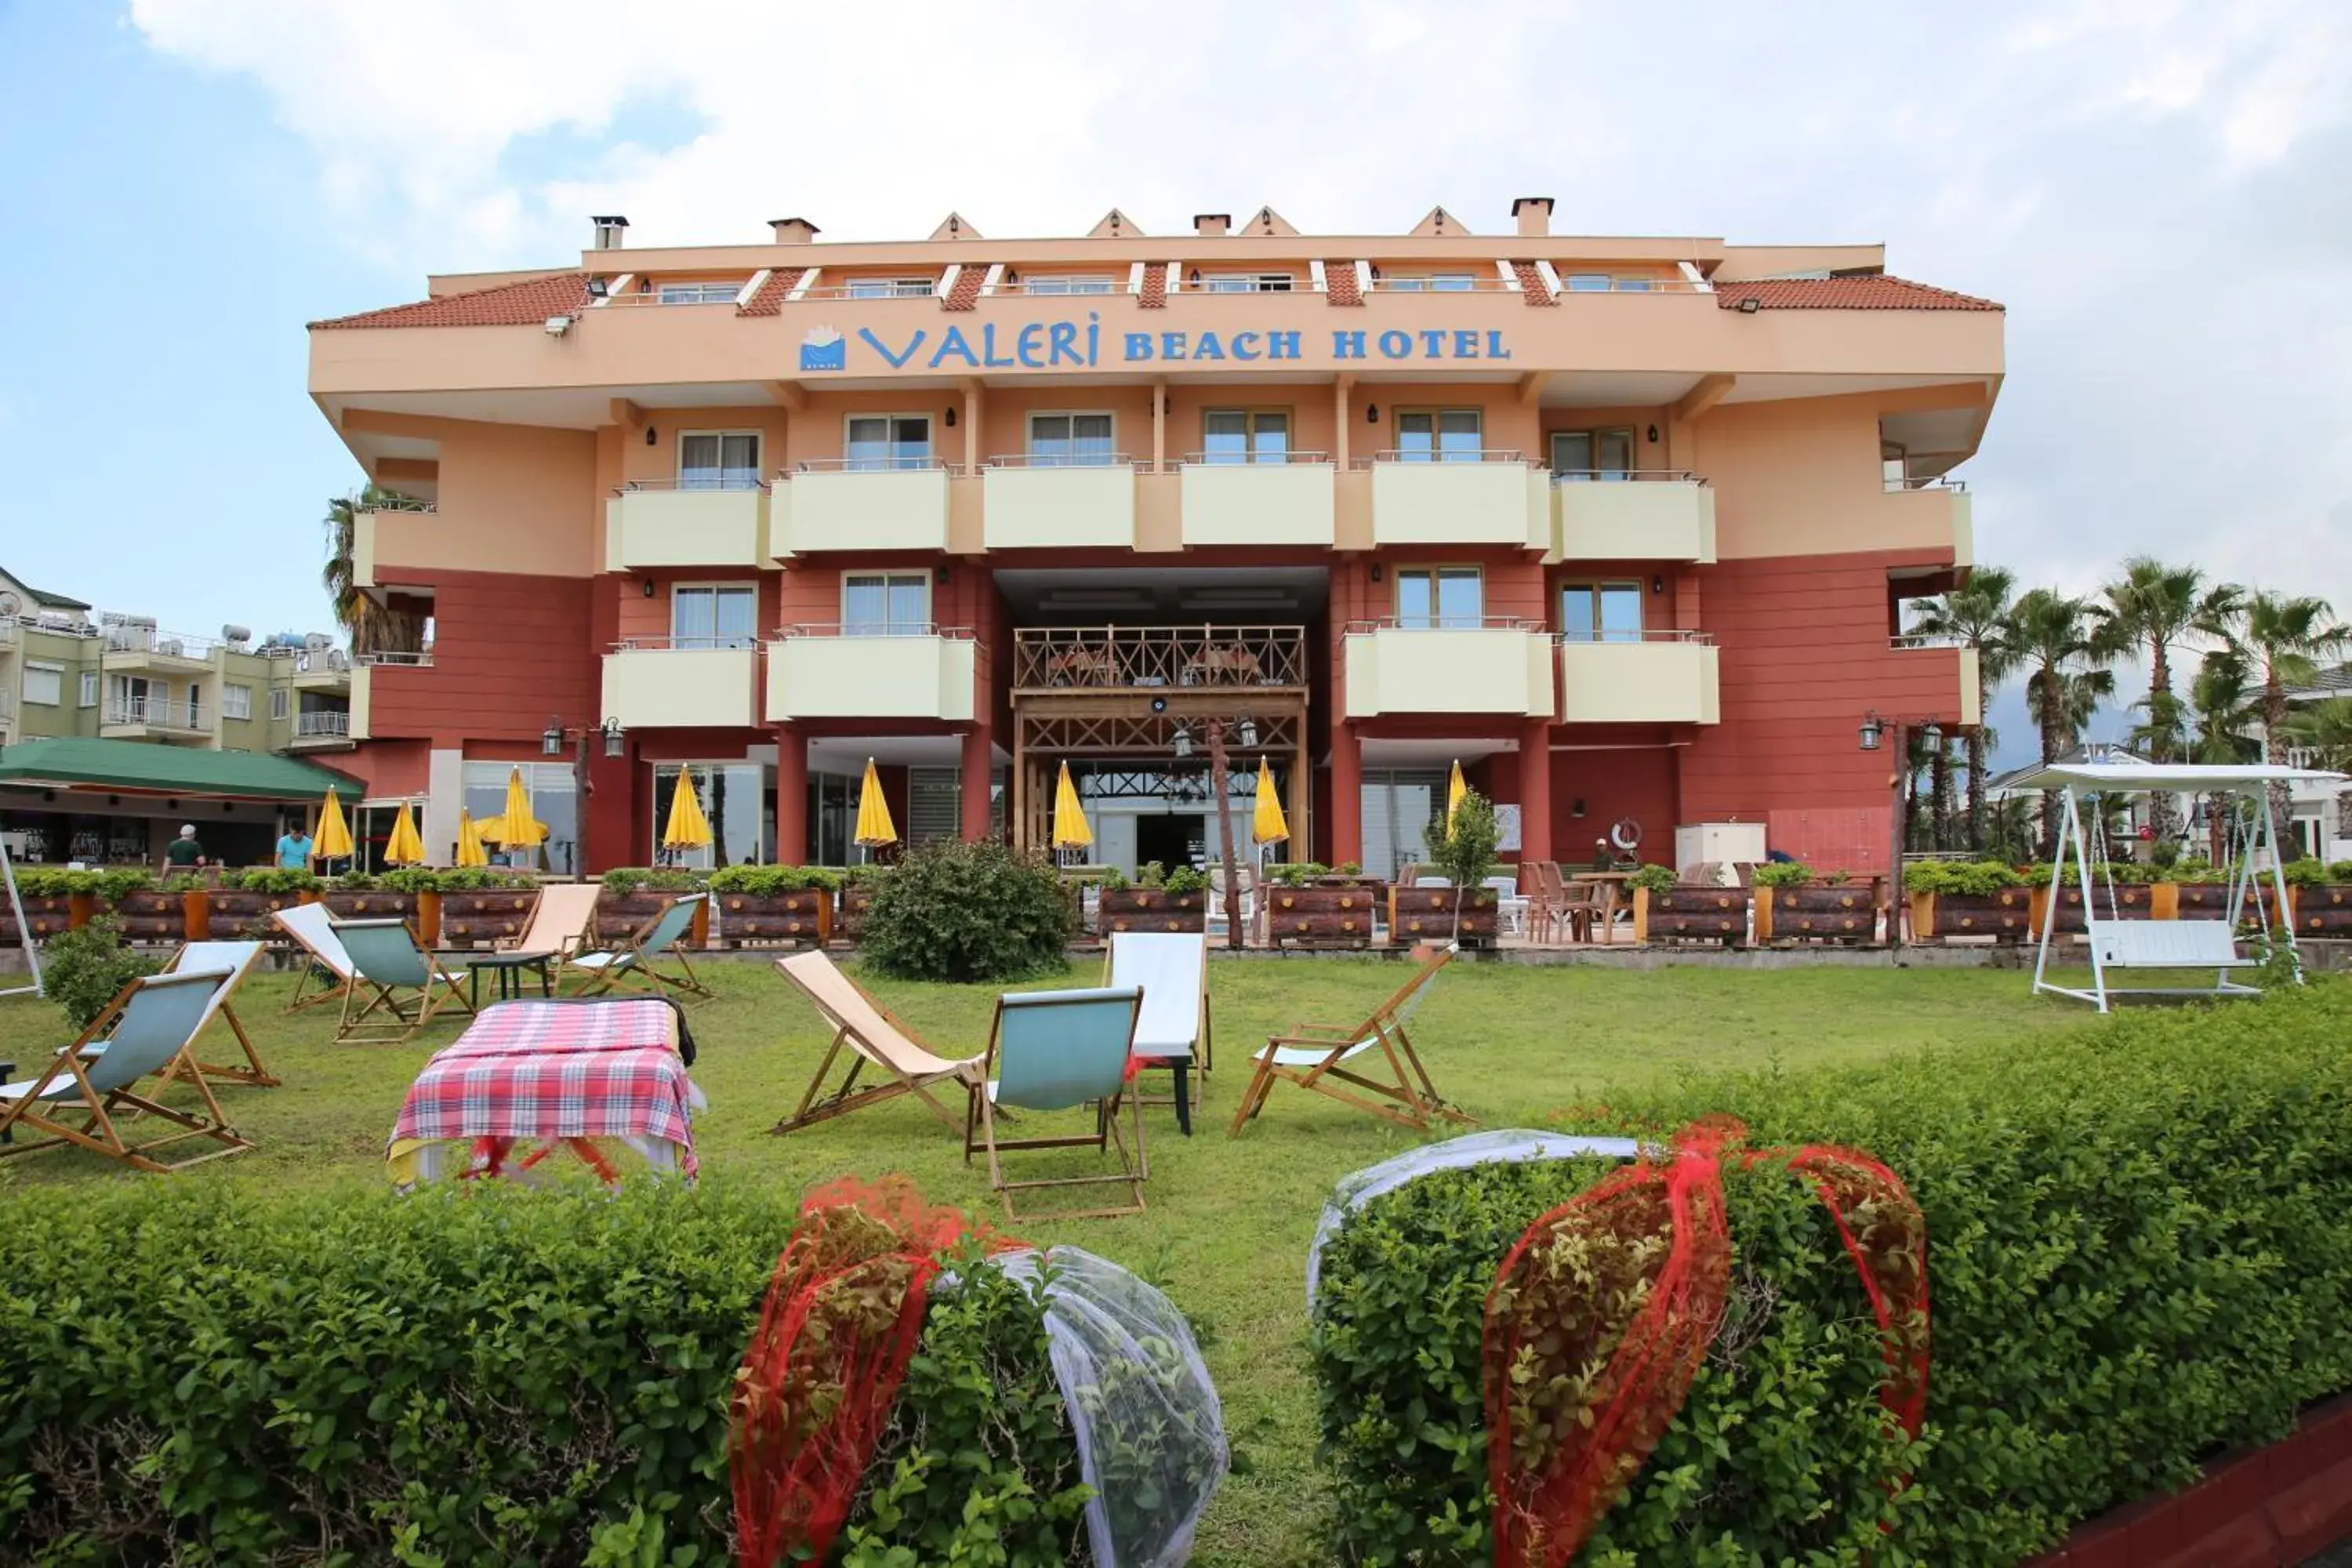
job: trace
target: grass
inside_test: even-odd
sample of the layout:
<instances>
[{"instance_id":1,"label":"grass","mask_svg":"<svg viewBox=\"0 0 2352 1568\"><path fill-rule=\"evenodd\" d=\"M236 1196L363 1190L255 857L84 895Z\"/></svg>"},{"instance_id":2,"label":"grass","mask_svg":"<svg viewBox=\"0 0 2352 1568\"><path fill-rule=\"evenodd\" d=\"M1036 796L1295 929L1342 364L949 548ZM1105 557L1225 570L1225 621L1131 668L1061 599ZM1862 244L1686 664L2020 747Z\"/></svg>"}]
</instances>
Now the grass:
<instances>
[{"instance_id":1,"label":"grass","mask_svg":"<svg viewBox=\"0 0 2352 1568\"><path fill-rule=\"evenodd\" d=\"M1298 1020L1354 1022L1404 979L1403 965L1370 959L1218 962L1212 970L1218 1064L1192 1139L1180 1138L1167 1106L1147 1110L1150 1211L1140 1217L1013 1226L1026 1240L1079 1245L1127 1266L1166 1289L1196 1324L1223 1400L1236 1465L1200 1533L1196 1563L1261 1567L1327 1563L1323 1493L1313 1463L1317 1414L1304 1352L1304 1258L1322 1200L1338 1178L1414 1142L1408 1132L1286 1087L1237 1142L1224 1133L1255 1045ZM1840 1064L1927 1045L1958 1048L2082 1021L2088 1013L2033 999L2021 973L1974 969L1615 970L1459 964L1442 976L1411 1026L1439 1089L1488 1127L1541 1124L1549 1112L1689 1070ZM705 1181L803 1187L843 1174L908 1173L931 1199L993 1212L983 1163L966 1168L957 1141L910 1098L779 1139L767 1131L796 1101L827 1040L812 1010L763 964L706 964L718 996L690 1013L700 1055L694 1075L711 1104L695 1131ZM383 1141L407 1086L429 1053L456 1037L463 1019L439 1024L407 1047L333 1047L331 1012L283 1013L292 977L267 974L247 986L238 1008L284 1088L220 1089L227 1111L258 1149L183 1179L384 1192ZM993 990L862 979L915 1030L948 1055L983 1044ZM132 1179L96 1157L64 1150L0 1164L0 1181L21 1199L46 1186ZM53 1004L0 1000L0 1052L25 1067L65 1034ZM1031 1158L1025 1174L1091 1159L1059 1152ZM1042 979L1038 985L1094 984L1092 968ZM224 1032L210 1049L234 1052Z\"/></svg>"}]
</instances>

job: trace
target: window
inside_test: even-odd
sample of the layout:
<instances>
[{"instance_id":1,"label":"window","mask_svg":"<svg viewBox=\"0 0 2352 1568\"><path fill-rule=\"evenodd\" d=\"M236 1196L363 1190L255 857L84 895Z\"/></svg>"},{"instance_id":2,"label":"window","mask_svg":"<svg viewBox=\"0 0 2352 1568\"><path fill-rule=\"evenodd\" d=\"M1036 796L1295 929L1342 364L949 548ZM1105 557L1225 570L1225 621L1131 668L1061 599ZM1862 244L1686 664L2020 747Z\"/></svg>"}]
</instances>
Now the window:
<instances>
[{"instance_id":1,"label":"window","mask_svg":"<svg viewBox=\"0 0 2352 1568\"><path fill-rule=\"evenodd\" d=\"M1473 291L1475 285L1475 275L1467 273L1444 273L1391 277L1384 279L1384 287L1392 291Z\"/></svg>"},{"instance_id":2,"label":"window","mask_svg":"<svg viewBox=\"0 0 2352 1568\"><path fill-rule=\"evenodd\" d=\"M929 634L929 574L926 573L898 574L848 574L843 579L842 633L849 637L922 636Z\"/></svg>"},{"instance_id":3,"label":"window","mask_svg":"<svg viewBox=\"0 0 2352 1568\"><path fill-rule=\"evenodd\" d=\"M934 290L934 279L928 277L916 278L863 279L852 280L845 285L845 296L852 299L924 298L931 296Z\"/></svg>"},{"instance_id":4,"label":"window","mask_svg":"<svg viewBox=\"0 0 2352 1568\"><path fill-rule=\"evenodd\" d=\"M929 467L931 454L929 416L862 416L849 418L846 426L846 468L856 472Z\"/></svg>"},{"instance_id":5,"label":"window","mask_svg":"<svg viewBox=\"0 0 2352 1568\"><path fill-rule=\"evenodd\" d=\"M1113 416L1108 414L1034 414L1029 420L1029 452L1033 467L1108 465L1113 460Z\"/></svg>"},{"instance_id":6,"label":"window","mask_svg":"<svg viewBox=\"0 0 2352 1568\"><path fill-rule=\"evenodd\" d=\"M698 799L715 841L708 847L666 851L658 842L669 815L682 764L656 763L647 863L701 868L763 863L774 832L772 770L758 763L718 762L689 764Z\"/></svg>"},{"instance_id":7,"label":"window","mask_svg":"<svg viewBox=\"0 0 2352 1568\"><path fill-rule=\"evenodd\" d=\"M701 282L660 285L658 298L662 305L680 305L731 303L739 297L742 287L740 283Z\"/></svg>"},{"instance_id":8,"label":"window","mask_svg":"<svg viewBox=\"0 0 2352 1568\"><path fill-rule=\"evenodd\" d=\"M1402 461L1479 461L1482 456L1481 413L1477 408L1400 413L1397 425L1398 454Z\"/></svg>"},{"instance_id":9,"label":"window","mask_svg":"<svg viewBox=\"0 0 2352 1568\"><path fill-rule=\"evenodd\" d=\"M1033 295L1107 295L1114 292L1114 279L1102 276L1062 276L1032 277L1021 285L1024 291Z\"/></svg>"},{"instance_id":10,"label":"window","mask_svg":"<svg viewBox=\"0 0 2352 1568\"><path fill-rule=\"evenodd\" d=\"M62 678L65 668L61 664L27 660L25 666L23 683L24 700L28 703L57 705L62 703Z\"/></svg>"},{"instance_id":11,"label":"window","mask_svg":"<svg viewBox=\"0 0 2352 1568\"><path fill-rule=\"evenodd\" d=\"M1609 275L1594 273L1570 274L1564 280L1567 291L1609 291L1613 281Z\"/></svg>"},{"instance_id":12,"label":"window","mask_svg":"<svg viewBox=\"0 0 2352 1568\"><path fill-rule=\"evenodd\" d=\"M271 721L285 721L290 715L290 689L282 686L273 688L270 692L268 711Z\"/></svg>"},{"instance_id":13,"label":"window","mask_svg":"<svg viewBox=\"0 0 2352 1568\"><path fill-rule=\"evenodd\" d=\"M1207 291L1223 293L1262 292L1292 292L1297 285L1294 275L1286 273L1219 274L1207 277L1204 286Z\"/></svg>"},{"instance_id":14,"label":"window","mask_svg":"<svg viewBox=\"0 0 2352 1568\"><path fill-rule=\"evenodd\" d=\"M686 433L679 437L679 489L733 489L755 488L760 482L760 438L757 433Z\"/></svg>"},{"instance_id":15,"label":"window","mask_svg":"<svg viewBox=\"0 0 2352 1568\"><path fill-rule=\"evenodd\" d=\"M225 684L222 693L221 710L224 719L239 720L249 720L252 714L252 687L242 684Z\"/></svg>"},{"instance_id":16,"label":"window","mask_svg":"<svg viewBox=\"0 0 2352 1568\"><path fill-rule=\"evenodd\" d=\"M194 681L188 684L184 715L186 727L190 729L202 729L204 724L201 704L201 689ZM168 685L159 682L157 697L160 704L168 713L170 692Z\"/></svg>"},{"instance_id":17,"label":"window","mask_svg":"<svg viewBox=\"0 0 2352 1568\"><path fill-rule=\"evenodd\" d=\"M1212 410L1203 412L1203 460L1210 464L1284 463L1289 452L1289 426L1287 411Z\"/></svg>"},{"instance_id":18,"label":"window","mask_svg":"<svg viewBox=\"0 0 2352 1568\"><path fill-rule=\"evenodd\" d=\"M463 765L463 805L478 823L503 814L509 776L519 767L534 817L547 828L547 837L539 846L505 851L489 845L494 858L510 866L571 874L576 870L578 819L574 776L571 762L525 763L467 761Z\"/></svg>"},{"instance_id":19,"label":"window","mask_svg":"<svg viewBox=\"0 0 2352 1568\"><path fill-rule=\"evenodd\" d=\"M1400 627L1413 629L1475 629L1484 625L1482 573L1477 567L1414 567L1397 571L1397 623Z\"/></svg>"},{"instance_id":20,"label":"window","mask_svg":"<svg viewBox=\"0 0 2352 1568\"><path fill-rule=\"evenodd\" d=\"M1637 581L1565 584L1561 589L1561 635L1565 640L1578 642L1641 641L1643 617L1643 585Z\"/></svg>"},{"instance_id":21,"label":"window","mask_svg":"<svg viewBox=\"0 0 2352 1568\"><path fill-rule=\"evenodd\" d=\"M671 647L684 649L747 648L754 646L757 589L750 585L680 585L673 588Z\"/></svg>"},{"instance_id":22,"label":"window","mask_svg":"<svg viewBox=\"0 0 2352 1568\"><path fill-rule=\"evenodd\" d=\"M1555 432L1551 438L1552 468L1558 477L1573 480L1621 481L1628 479L1633 468L1633 432L1630 429Z\"/></svg>"},{"instance_id":23,"label":"window","mask_svg":"<svg viewBox=\"0 0 2352 1568\"><path fill-rule=\"evenodd\" d=\"M98 673L92 671L82 671L79 679L79 706L85 708L95 708L99 703L100 684Z\"/></svg>"}]
</instances>

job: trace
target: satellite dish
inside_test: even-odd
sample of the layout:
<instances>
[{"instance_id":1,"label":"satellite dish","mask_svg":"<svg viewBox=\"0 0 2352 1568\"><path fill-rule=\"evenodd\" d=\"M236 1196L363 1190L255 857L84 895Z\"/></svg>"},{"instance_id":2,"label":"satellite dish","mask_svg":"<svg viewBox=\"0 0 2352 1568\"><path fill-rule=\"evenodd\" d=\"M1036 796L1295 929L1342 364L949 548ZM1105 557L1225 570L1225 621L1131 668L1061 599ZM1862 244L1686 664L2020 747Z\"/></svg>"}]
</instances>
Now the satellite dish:
<instances>
[{"instance_id":1,"label":"satellite dish","mask_svg":"<svg viewBox=\"0 0 2352 1568\"><path fill-rule=\"evenodd\" d=\"M22 610L22 603L20 597L13 591L0 590L0 617L15 617L20 615Z\"/></svg>"},{"instance_id":2,"label":"satellite dish","mask_svg":"<svg viewBox=\"0 0 2352 1568\"><path fill-rule=\"evenodd\" d=\"M1622 855L1631 856L1637 850L1642 841L1642 829L1637 820L1630 816L1618 818L1609 829L1609 843Z\"/></svg>"}]
</instances>

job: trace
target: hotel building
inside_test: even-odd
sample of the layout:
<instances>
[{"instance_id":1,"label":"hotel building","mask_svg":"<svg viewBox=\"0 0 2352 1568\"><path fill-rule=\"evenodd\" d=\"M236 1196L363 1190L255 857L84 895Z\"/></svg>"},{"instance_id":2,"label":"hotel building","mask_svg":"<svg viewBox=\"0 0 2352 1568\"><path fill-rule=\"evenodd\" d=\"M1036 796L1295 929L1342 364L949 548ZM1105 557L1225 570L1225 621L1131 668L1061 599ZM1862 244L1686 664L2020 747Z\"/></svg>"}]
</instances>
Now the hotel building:
<instances>
[{"instance_id":1,"label":"hotel building","mask_svg":"<svg viewBox=\"0 0 2352 1568\"><path fill-rule=\"evenodd\" d=\"M1293 856L1387 871L1421 855L1453 762L1506 810L1506 857L1586 861L1614 824L1635 825L1647 859L1670 859L1678 825L1762 822L1774 848L1858 870L1885 865L1892 823L1887 757L1857 749L1862 719L1978 722L1971 653L1903 637L1905 601L1946 591L1972 563L1969 495L1948 474L1978 448L2003 373L2000 306L1888 275L1877 245L1740 246L1712 238L1555 235L1549 199L1523 198L1502 233L1474 233L1442 208L1396 235L1306 237L1271 209L1149 236L1115 210L1082 237L992 240L953 214L920 241L830 244L796 218L757 244L642 249L608 216L575 266L430 279L428 300L310 325L310 393L372 480L413 500L362 518L357 565L368 592L431 618L429 647L351 671L349 769L377 801L420 801L428 844L446 854L462 805L488 807L520 762L562 865L646 862L681 764L693 766L729 860L845 861L860 772L876 759L902 834L1046 837L1055 772L1070 763L1108 863L1172 862L1215 852L1201 741L1222 721L1245 797L1263 756L1290 816Z\"/></svg>"}]
</instances>

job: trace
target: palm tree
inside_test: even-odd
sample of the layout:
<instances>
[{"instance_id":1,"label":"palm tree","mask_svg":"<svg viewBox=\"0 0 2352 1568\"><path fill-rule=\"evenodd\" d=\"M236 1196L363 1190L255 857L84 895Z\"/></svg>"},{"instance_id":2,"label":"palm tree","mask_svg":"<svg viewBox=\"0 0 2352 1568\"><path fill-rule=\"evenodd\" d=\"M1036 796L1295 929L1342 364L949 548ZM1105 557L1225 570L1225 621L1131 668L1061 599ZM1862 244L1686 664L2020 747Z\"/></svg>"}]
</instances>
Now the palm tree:
<instances>
[{"instance_id":1,"label":"palm tree","mask_svg":"<svg viewBox=\"0 0 2352 1568\"><path fill-rule=\"evenodd\" d=\"M2337 621L2329 602L2315 596L2287 596L2258 589L2239 601L2219 626L2251 678L2259 683L2258 710L2264 733L2264 760L2283 764L2290 739L2288 689L2315 680L2319 660L2339 655L2352 645L2352 628ZM2273 783L2268 790L2273 823L2282 829L2292 821L2291 792L2285 783Z\"/></svg>"},{"instance_id":2,"label":"palm tree","mask_svg":"<svg viewBox=\"0 0 2352 1568\"><path fill-rule=\"evenodd\" d=\"M2188 746L2189 760L2204 763L2238 763L2251 761L2256 748L2246 733L2254 714L2244 660L2227 647L2206 653L2192 681L2189 704L2194 729ZM2228 858L2227 831L2235 797L2222 791L2207 795L2208 858L2218 864Z\"/></svg>"},{"instance_id":3,"label":"palm tree","mask_svg":"<svg viewBox=\"0 0 2352 1568\"><path fill-rule=\"evenodd\" d=\"M2050 763L2078 740L2102 700L2114 693L2113 648L2100 638L2091 603L2085 598L2066 596L2046 588L2036 588L2021 596L2013 606L2009 641L2020 662L2029 668L2025 692L2041 737L2041 761ZM2054 853L2057 830L2056 796L2044 791L2042 805L2042 848L2045 858Z\"/></svg>"},{"instance_id":4,"label":"palm tree","mask_svg":"<svg viewBox=\"0 0 2352 1568\"><path fill-rule=\"evenodd\" d=\"M1979 720L1990 707L1994 691L2017 665L2008 639L2015 577L2006 569L1982 565L1974 569L1966 583L1947 594L1919 605L1913 627L1916 633L1953 637L1977 652ZM1987 847L1985 787L1989 732L1980 721L1967 732L1969 845L1980 852Z\"/></svg>"},{"instance_id":5,"label":"palm tree","mask_svg":"<svg viewBox=\"0 0 2352 1568\"><path fill-rule=\"evenodd\" d=\"M416 502L370 483L360 493L331 499L323 523L328 538L328 558L321 570L321 583L329 595L336 619L347 634L353 654L420 651L424 627L423 616L389 607L356 585L354 558L358 513L379 510L415 510Z\"/></svg>"},{"instance_id":6,"label":"palm tree","mask_svg":"<svg viewBox=\"0 0 2352 1568\"><path fill-rule=\"evenodd\" d=\"M2123 563L2123 574L2101 587L2105 604L2094 607L2102 638L2116 654L2147 652L2149 663L2149 689L2144 704L2147 721L2134 731L2153 762L2177 762L2187 741L2181 707L2173 689L2170 658L2173 647L2189 634L2210 626L2226 616L2240 593L2233 584L2208 587L2200 568L2170 565L2147 555L2136 555ZM2170 841L2178 834L2178 800L2171 793L2158 791L2150 796L2149 824L2158 841Z\"/></svg>"}]
</instances>

